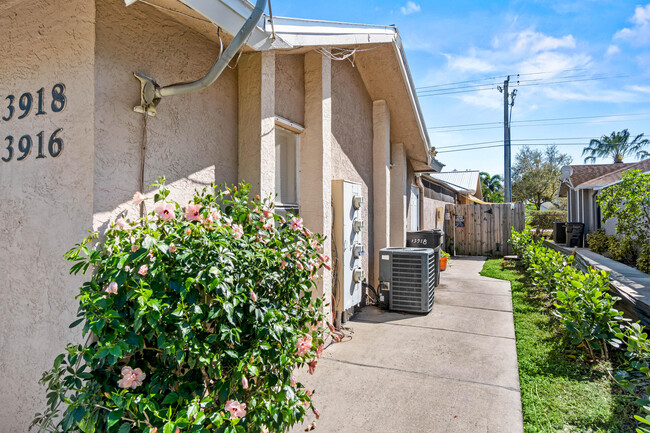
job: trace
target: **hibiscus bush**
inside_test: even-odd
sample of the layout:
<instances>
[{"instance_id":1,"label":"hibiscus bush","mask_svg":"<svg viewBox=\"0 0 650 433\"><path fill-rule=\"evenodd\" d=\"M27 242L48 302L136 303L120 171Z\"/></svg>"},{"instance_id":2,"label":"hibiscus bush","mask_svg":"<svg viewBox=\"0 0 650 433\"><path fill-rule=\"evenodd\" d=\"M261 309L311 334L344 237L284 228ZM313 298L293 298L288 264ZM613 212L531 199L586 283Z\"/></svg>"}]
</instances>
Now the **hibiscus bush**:
<instances>
[{"instance_id":1,"label":"hibiscus bush","mask_svg":"<svg viewBox=\"0 0 650 433\"><path fill-rule=\"evenodd\" d=\"M278 216L270 199L249 198L249 186L207 188L198 192L184 208L168 199L169 191L162 180L156 184L153 211L133 223L120 218L100 239L95 232L65 254L67 259L74 262L71 273L92 271L92 277L79 289L79 317L70 327L81 326L86 344L71 344L54 361L53 368L44 373L41 383L47 387L47 410L36 416L32 425L40 432L165 433L194 432L282 432L304 419L309 409L319 416L311 401L312 391L293 378L294 369L307 365L313 374L329 331L323 312L323 300L312 295L319 268L331 266L321 250L323 237L304 228L300 218ZM139 192L133 198L137 205L145 199Z\"/></svg>"}]
</instances>

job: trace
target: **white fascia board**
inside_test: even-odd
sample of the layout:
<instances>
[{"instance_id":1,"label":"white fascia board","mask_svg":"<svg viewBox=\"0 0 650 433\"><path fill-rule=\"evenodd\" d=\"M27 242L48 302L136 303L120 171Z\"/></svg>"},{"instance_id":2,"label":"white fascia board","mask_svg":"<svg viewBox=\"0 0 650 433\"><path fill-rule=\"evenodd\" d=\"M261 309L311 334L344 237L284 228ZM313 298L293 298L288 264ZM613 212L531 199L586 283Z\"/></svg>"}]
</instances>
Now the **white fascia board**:
<instances>
[{"instance_id":1,"label":"white fascia board","mask_svg":"<svg viewBox=\"0 0 650 433\"><path fill-rule=\"evenodd\" d=\"M398 34L393 44L393 46L400 65L400 70L407 88L407 90L412 107L418 124L418 128L425 147L425 151L427 155L429 165L432 166L433 159L430 152L431 145L419 102L416 92L415 87L406 58L401 40Z\"/></svg>"},{"instance_id":2,"label":"white fascia board","mask_svg":"<svg viewBox=\"0 0 650 433\"><path fill-rule=\"evenodd\" d=\"M298 47L321 46L352 45L393 42L397 35L397 29L391 26L384 26L344 23L327 21L300 19L284 17L273 17L273 27L269 19L265 20L265 29L268 33L273 31L289 44Z\"/></svg>"},{"instance_id":3,"label":"white fascia board","mask_svg":"<svg viewBox=\"0 0 650 433\"><path fill-rule=\"evenodd\" d=\"M193 10L199 13L227 32L232 35L236 35L252 13L253 9L253 5L247 1L241 0L178 0ZM264 28L265 17L263 14L253 31L247 43L247 45L256 50L265 50L279 48L290 48L293 47L282 39L277 37L273 39L271 33L267 33Z\"/></svg>"}]
</instances>

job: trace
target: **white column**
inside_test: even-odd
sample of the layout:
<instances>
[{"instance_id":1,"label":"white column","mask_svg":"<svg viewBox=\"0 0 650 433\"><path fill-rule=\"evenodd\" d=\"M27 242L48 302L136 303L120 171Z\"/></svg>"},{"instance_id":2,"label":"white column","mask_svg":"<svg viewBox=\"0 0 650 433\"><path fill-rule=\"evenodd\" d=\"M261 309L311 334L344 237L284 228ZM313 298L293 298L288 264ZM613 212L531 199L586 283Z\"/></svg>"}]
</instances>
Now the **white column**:
<instances>
[{"instance_id":1,"label":"white column","mask_svg":"<svg viewBox=\"0 0 650 433\"><path fill-rule=\"evenodd\" d=\"M390 219L391 223L390 228L390 244L394 247L404 247L406 242L406 221L407 211L406 207L407 199L407 194L410 194L410 186L407 182L407 160L405 148L403 144L399 143L391 145L391 160L393 165L391 169L390 178L391 189L390 192Z\"/></svg>"},{"instance_id":2,"label":"white column","mask_svg":"<svg viewBox=\"0 0 650 433\"><path fill-rule=\"evenodd\" d=\"M306 227L315 232L326 235L324 249L331 258L331 237L332 221L331 198L331 182L332 178L331 165L331 59L315 51L305 54L304 65L305 97L305 130L301 136L300 145L300 213ZM325 304L331 304L332 290L332 273L323 268L315 296L324 296ZM330 318L331 306L327 305L324 309L325 314Z\"/></svg>"},{"instance_id":3,"label":"white column","mask_svg":"<svg viewBox=\"0 0 650 433\"><path fill-rule=\"evenodd\" d=\"M391 153L390 146L390 113L386 101L382 100L373 101L373 229L373 242L375 251L371 252L374 256L374 274L375 278L374 285L378 285L379 265L379 250L390 245L390 192L391 179L390 174Z\"/></svg>"},{"instance_id":4,"label":"white column","mask_svg":"<svg viewBox=\"0 0 650 433\"><path fill-rule=\"evenodd\" d=\"M259 194L263 197L275 194L275 53L267 51L243 55L238 66L238 84L239 88L238 113L238 140L239 144L238 165L238 180L250 183L252 195Z\"/></svg>"}]
</instances>

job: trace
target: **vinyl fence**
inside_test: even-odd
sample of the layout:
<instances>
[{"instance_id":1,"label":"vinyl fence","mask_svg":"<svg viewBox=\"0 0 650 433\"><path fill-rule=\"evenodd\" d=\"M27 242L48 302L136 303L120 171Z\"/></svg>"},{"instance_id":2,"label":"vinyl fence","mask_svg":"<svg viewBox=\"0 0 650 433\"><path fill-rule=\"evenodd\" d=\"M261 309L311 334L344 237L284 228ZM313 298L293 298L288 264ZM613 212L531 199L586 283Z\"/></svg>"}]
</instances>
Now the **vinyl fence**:
<instances>
[{"instance_id":1,"label":"vinyl fence","mask_svg":"<svg viewBox=\"0 0 650 433\"><path fill-rule=\"evenodd\" d=\"M445 226L445 251L457 255L486 256L500 256L512 254L512 249L508 242L512 226L518 231L523 231L525 224L525 208L523 203L516 203L512 204L498 204L480 205L476 204L464 205L446 205Z\"/></svg>"}]
</instances>

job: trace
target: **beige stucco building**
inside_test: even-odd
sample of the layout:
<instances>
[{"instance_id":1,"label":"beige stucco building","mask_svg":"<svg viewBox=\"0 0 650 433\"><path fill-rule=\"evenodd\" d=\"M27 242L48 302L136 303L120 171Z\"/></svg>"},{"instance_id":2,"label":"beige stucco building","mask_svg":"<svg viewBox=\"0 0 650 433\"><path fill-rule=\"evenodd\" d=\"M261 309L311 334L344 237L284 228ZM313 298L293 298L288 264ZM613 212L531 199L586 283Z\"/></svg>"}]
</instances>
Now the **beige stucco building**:
<instances>
[{"instance_id":1,"label":"beige stucco building","mask_svg":"<svg viewBox=\"0 0 650 433\"><path fill-rule=\"evenodd\" d=\"M250 15L253 6L244 0L150 0L146 2L115 0L5 0L0 3L0 102L0 131L2 140L0 170L0 383L0 433L23 432L45 399L37 380L68 341L78 341L79 335L67 328L76 316L77 303L74 297L84 277L71 277L62 255L91 230L103 231L124 210L134 219L138 211L130 202L135 191L163 175L172 187L172 199L187 202L193 190L214 183L250 182L258 193L275 195L287 209L298 209L308 228L332 236L332 179L344 179L360 184L365 203L360 212L366 223L361 235L367 253L360 262L368 281L375 282L378 249L387 246L404 246L405 231L441 223L424 221L424 204L436 209L435 199L424 196L417 172L439 171L442 165L432 158L428 138L398 32L394 27L356 25L261 17L244 47L212 85L200 92L162 98L153 117L133 111L141 102L140 83L132 73L139 72L162 85L195 80L204 76ZM328 298L333 275L325 274L320 289Z\"/></svg>"}]
</instances>

